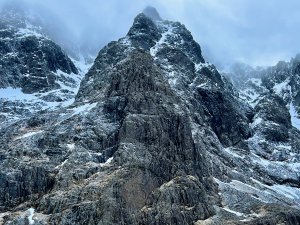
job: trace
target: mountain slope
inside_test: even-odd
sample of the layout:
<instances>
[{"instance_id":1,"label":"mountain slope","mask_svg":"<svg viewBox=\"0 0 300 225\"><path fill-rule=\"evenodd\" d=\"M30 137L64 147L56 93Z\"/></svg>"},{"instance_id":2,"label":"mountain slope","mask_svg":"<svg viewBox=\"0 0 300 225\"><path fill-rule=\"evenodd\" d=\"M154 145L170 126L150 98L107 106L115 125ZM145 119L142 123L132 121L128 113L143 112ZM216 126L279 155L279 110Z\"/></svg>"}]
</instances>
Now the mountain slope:
<instances>
[{"instance_id":1,"label":"mountain slope","mask_svg":"<svg viewBox=\"0 0 300 225\"><path fill-rule=\"evenodd\" d=\"M14 11L9 11L5 13L2 13L0 25L1 27L1 74L0 87L3 88L8 87L21 88L24 93L32 93L40 91L44 92L55 88L55 73L58 69L67 74L73 73L77 75L78 71L71 61L63 52L60 47L41 34L40 28L30 24L26 17L15 13Z\"/></svg>"},{"instance_id":2,"label":"mountain slope","mask_svg":"<svg viewBox=\"0 0 300 225\"><path fill-rule=\"evenodd\" d=\"M0 71L1 75L0 80L0 94L1 98L0 103L1 107L0 114L0 121L3 126L11 122L41 110L63 106L71 104L77 91L86 66L81 66L79 62L71 60L64 51L43 32L43 27L29 15L14 9L2 10L0 18Z\"/></svg>"},{"instance_id":3,"label":"mountain slope","mask_svg":"<svg viewBox=\"0 0 300 225\"><path fill-rule=\"evenodd\" d=\"M200 46L194 41L190 32L181 23L162 20L154 8L149 8L136 17L126 37L110 43L100 51L92 67L83 79L73 105L53 111L46 111L18 121L0 130L1 179L0 202L1 217L5 224L27 224L33 221L38 224L174 224L299 224L299 215L298 165L297 158L289 165L279 158L270 158L269 149L274 146L290 153L298 148L288 145L297 139L298 132L293 129L283 102L274 96L264 99L254 109L239 97L238 91L210 64L203 59ZM277 140L269 140L257 120L258 116L271 126L270 130L277 134L283 129L276 129L277 124L283 127L289 135L286 139L284 134ZM263 105L270 104L275 108L277 114L270 114Z\"/></svg>"}]
</instances>

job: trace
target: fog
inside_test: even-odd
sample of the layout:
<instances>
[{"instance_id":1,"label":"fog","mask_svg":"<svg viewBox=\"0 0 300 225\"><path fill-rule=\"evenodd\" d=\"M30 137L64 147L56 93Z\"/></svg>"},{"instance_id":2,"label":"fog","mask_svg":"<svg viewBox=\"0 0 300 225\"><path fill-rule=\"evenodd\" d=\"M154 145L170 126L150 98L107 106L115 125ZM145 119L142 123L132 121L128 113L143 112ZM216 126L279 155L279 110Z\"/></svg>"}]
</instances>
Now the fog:
<instances>
[{"instance_id":1,"label":"fog","mask_svg":"<svg viewBox=\"0 0 300 225\"><path fill-rule=\"evenodd\" d=\"M207 60L216 64L221 68L236 62L243 62L255 66L273 65L280 60L288 60L299 52L300 46L300 16L299 12L300 6L299 0L217 0L90 0L22 0L10 0L6 1L0 0L0 7L9 2L37 12L50 22L62 39L69 43L79 46L83 49L88 49L92 52L96 52L110 41L116 40L126 34L132 24L134 17L148 5L156 7L162 18L181 22L191 31L194 37L200 44Z\"/></svg>"}]
</instances>

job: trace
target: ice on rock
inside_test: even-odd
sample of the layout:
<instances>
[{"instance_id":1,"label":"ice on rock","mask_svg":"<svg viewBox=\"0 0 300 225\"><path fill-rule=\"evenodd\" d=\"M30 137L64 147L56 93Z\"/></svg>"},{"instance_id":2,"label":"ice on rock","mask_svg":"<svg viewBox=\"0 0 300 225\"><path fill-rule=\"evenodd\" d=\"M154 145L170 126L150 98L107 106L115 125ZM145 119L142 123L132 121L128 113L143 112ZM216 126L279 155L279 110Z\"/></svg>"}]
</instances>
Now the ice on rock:
<instances>
[{"instance_id":1,"label":"ice on rock","mask_svg":"<svg viewBox=\"0 0 300 225\"><path fill-rule=\"evenodd\" d=\"M27 210L29 214L27 218L28 218L29 225L30 224L34 224L35 222L33 219L34 214L35 210L34 208L30 208Z\"/></svg>"},{"instance_id":2,"label":"ice on rock","mask_svg":"<svg viewBox=\"0 0 300 225\"><path fill-rule=\"evenodd\" d=\"M254 128L258 125L263 122L263 119L259 117L257 119L256 117L252 123L251 122L251 127Z\"/></svg>"},{"instance_id":3,"label":"ice on rock","mask_svg":"<svg viewBox=\"0 0 300 225\"><path fill-rule=\"evenodd\" d=\"M275 85L273 88L275 92L277 95L281 95L282 91L284 90L288 90L290 88L289 84L290 80L288 79L280 83Z\"/></svg>"},{"instance_id":4,"label":"ice on rock","mask_svg":"<svg viewBox=\"0 0 300 225\"><path fill-rule=\"evenodd\" d=\"M237 211L229 209L230 208L223 207L224 210L230 213L235 214L235 215L240 217L246 215L243 213L241 213Z\"/></svg>"},{"instance_id":5,"label":"ice on rock","mask_svg":"<svg viewBox=\"0 0 300 225\"><path fill-rule=\"evenodd\" d=\"M154 58L156 54L163 44L166 43L167 37L172 36L173 32L173 27L170 25L160 25L163 26L166 31L163 34L162 32L162 37L160 39L156 44L155 46L150 49L150 53Z\"/></svg>"},{"instance_id":6,"label":"ice on rock","mask_svg":"<svg viewBox=\"0 0 300 225\"><path fill-rule=\"evenodd\" d=\"M71 143L73 144L67 144L68 149L70 150L74 150L75 148L75 143Z\"/></svg>"},{"instance_id":7,"label":"ice on rock","mask_svg":"<svg viewBox=\"0 0 300 225\"><path fill-rule=\"evenodd\" d=\"M104 167L109 166L113 159L113 157L108 158L110 159L106 159L108 160L104 163L100 163L100 167Z\"/></svg>"},{"instance_id":8,"label":"ice on rock","mask_svg":"<svg viewBox=\"0 0 300 225\"><path fill-rule=\"evenodd\" d=\"M85 114L87 113L95 107L96 107L97 103L91 103L86 104L73 108L73 112L72 116L74 116L80 114Z\"/></svg>"},{"instance_id":9,"label":"ice on rock","mask_svg":"<svg viewBox=\"0 0 300 225\"><path fill-rule=\"evenodd\" d=\"M42 130L38 131L31 131L27 133L23 134L25 135L20 136L15 139L16 140L27 138L32 137L32 136L45 132Z\"/></svg>"},{"instance_id":10,"label":"ice on rock","mask_svg":"<svg viewBox=\"0 0 300 225\"><path fill-rule=\"evenodd\" d=\"M291 118L292 125L299 130L300 130L300 119L296 110L295 105L294 107L293 103L290 103L290 107L289 110Z\"/></svg>"}]
</instances>

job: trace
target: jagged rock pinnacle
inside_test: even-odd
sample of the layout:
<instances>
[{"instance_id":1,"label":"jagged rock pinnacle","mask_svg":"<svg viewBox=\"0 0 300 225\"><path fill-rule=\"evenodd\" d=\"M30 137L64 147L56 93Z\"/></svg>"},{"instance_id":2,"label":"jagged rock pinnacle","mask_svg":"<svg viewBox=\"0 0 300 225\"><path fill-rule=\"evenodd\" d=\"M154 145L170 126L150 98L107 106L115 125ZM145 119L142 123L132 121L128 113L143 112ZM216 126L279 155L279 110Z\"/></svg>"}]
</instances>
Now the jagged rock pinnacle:
<instances>
[{"instance_id":1,"label":"jagged rock pinnacle","mask_svg":"<svg viewBox=\"0 0 300 225\"><path fill-rule=\"evenodd\" d=\"M154 21L161 21L162 19L157 11L154 7L150 6L146 7L143 11L143 15L144 14L148 17L152 19Z\"/></svg>"}]
</instances>

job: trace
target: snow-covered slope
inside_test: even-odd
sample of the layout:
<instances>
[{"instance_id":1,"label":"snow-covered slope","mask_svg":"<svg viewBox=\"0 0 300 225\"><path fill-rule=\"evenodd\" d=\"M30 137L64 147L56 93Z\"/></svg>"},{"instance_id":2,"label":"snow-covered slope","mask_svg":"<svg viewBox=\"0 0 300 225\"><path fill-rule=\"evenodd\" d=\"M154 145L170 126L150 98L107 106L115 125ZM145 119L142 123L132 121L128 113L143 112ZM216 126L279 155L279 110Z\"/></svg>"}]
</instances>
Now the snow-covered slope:
<instances>
[{"instance_id":1,"label":"snow-covered slope","mask_svg":"<svg viewBox=\"0 0 300 225\"><path fill-rule=\"evenodd\" d=\"M300 105L299 98L300 94L299 90L300 86L299 74L300 62L298 54L295 58L292 58L290 62L285 62L281 61L275 66L263 69L259 68L256 70L247 68L247 69L239 67L238 71L233 70L232 74L226 74L226 76L232 79L234 83L239 83L238 88L240 93L240 97L244 100L248 102L252 107L256 106L260 99L270 94L274 94L281 98L285 103L286 107L290 112L292 123L294 127L299 128L296 121L299 117L299 111L298 109Z\"/></svg>"},{"instance_id":2,"label":"snow-covered slope","mask_svg":"<svg viewBox=\"0 0 300 225\"><path fill-rule=\"evenodd\" d=\"M61 48L46 36L42 27L32 22L34 19L23 14L12 10L3 12L0 17L0 103L1 107L0 112L0 122L4 125L33 114L38 111L49 109L56 109L69 105L73 102L82 78L91 65L86 63L82 57L77 60L73 60L68 57Z\"/></svg>"},{"instance_id":3,"label":"snow-covered slope","mask_svg":"<svg viewBox=\"0 0 300 225\"><path fill-rule=\"evenodd\" d=\"M260 68L257 70L247 68L232 75L226 74L238 84L239 98L243 101L247 102L253 109L251 125L253 135L247 140L248 146L248 152L239 150L230 153L231 157L237 162L240 158L245 163L235 170L236 175L247 174L246 170L250 170L248 175L251 179L241 183L237 183L233 185L224 183L218 180L218 183L225 189L229 188L242 193L255 193L256 197L266 202L276 202L279 200L295 206L299 208L299 175L300 163L299 150L300 148L299 115L297 111L298 106L299 74L299 56L289 62L279 62L276 66L264 69ZM269 198L270 194L277 197L273 200ZM231 209L242 212L236 208ZM240 78L238 74L244 74ZM293 221L287 224L294 224ZM250 219L244 218L245 221ZM246 182L247 186L244 186Z\"/></svg>"}]
</instances>

